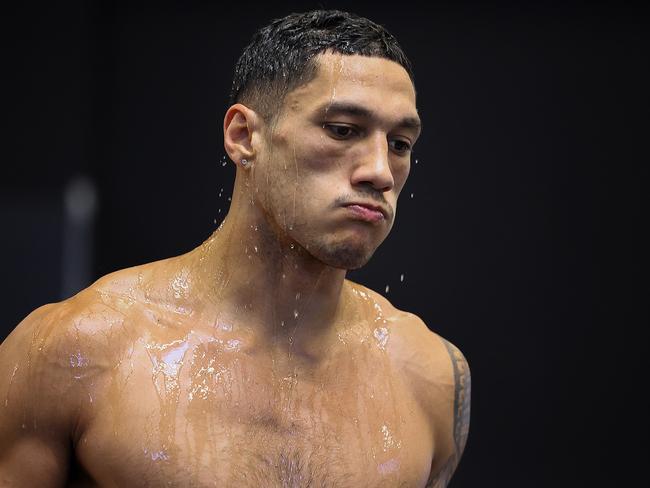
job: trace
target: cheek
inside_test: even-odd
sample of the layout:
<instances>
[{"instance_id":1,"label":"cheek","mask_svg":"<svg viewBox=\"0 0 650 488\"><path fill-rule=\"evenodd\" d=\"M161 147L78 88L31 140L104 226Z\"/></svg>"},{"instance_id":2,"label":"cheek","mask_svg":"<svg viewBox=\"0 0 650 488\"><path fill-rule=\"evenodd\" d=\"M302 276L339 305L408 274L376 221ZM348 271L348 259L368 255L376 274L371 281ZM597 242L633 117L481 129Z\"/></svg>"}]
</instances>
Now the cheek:
<instances>
[{"instance_id":1,"label":"cheek","mask_svg":"<svg viewBox=\"0 0 650 488\"><path fill-rule=\"evenodd\" d=\"M400 191L404 187L411 171L411 163L410 159L405 160L407 161L396 163L394 173L395 183L395 187L399 187Z\"/></svg>"}]
</instances>

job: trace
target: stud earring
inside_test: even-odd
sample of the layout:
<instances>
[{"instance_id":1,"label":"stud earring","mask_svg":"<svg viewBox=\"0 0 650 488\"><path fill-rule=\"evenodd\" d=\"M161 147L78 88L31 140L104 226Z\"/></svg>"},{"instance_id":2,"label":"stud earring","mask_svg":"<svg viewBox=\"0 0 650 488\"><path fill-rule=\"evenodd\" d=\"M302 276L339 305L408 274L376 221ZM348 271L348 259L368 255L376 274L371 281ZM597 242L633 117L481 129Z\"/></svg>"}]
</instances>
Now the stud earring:
<instances>
[{"instance_id":1,"label":"stud earring","mask_svg":"<svg viewBox=\"0 0 650 488\"><path fill-rule=\"evenodd\" d=\"M247 167L249 165L249 161L247 159L243 159L242 158L241 163L243 167Z\"/></svg>"}]
</instances>

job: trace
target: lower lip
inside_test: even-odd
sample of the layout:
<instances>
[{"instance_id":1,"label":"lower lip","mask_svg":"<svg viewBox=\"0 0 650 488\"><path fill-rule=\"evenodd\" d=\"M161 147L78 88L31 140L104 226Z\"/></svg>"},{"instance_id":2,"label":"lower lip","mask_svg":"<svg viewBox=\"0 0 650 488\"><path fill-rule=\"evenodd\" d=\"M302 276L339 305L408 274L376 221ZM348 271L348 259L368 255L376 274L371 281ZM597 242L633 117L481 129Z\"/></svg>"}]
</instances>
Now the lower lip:
<instances>
[{"instance_id":1,"label":"lower lip","mask_svg":"<svg viewBox=\"0 0 650 488\"><path fill-rule=\"evenodd\" d=\"M358 205L350 205L346 207L360 220L371 222L377 222L383 220L384 218L383 214L379 211L362 206Z\"/></svg>"}]
</instances>

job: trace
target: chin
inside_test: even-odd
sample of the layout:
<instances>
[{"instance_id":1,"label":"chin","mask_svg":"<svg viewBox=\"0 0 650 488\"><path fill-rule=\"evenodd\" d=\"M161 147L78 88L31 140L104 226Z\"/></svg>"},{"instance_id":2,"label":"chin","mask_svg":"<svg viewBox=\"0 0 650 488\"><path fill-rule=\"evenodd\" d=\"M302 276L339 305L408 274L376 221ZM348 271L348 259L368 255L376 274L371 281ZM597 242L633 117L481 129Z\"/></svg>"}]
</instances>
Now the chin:
<instances>
[{"instance_id":1,"label":"chin","mask_svg":"<svg viewBox=\"0 0 650 488\"><path fill-rule=\"evenodd\" d=\"M320 248L318 253L313 254L318 260L331 267L348 270L354 270L363 267L370 259L374 253L374 250L370 250L362 247L343 244L339 244Z\"/></svg>"}]
</instances>

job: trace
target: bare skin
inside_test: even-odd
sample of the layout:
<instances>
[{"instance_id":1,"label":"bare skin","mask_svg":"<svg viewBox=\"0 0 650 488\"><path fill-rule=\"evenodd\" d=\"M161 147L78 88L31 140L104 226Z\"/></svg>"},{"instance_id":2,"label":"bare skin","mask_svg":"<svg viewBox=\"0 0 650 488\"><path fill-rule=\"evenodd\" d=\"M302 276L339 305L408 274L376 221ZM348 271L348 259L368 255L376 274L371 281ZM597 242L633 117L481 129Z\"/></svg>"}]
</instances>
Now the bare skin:
<instances>
[{"instance_id":1,"label":"bare skin","mask_svg":"<svg viewBox=\"0 0 650 488\"><path fill-rule=\"evenodd\" d=\"M225 149L238 166L231 210L221 227L202 245L185 255L112 273L69 300L39 308L27 317L0 347L0 486L223 486L446 487L461 456L468 430L470 379L466 361L457 349L429 330L417 316L396 309L382 296L345 278L346 270L364 265L391 230L398 197L409 173L411 148L419 134L414 90L406 72L397 64L385 59L321 54L317 77L288 94L277 122L268 125L252 108L237 103L227 111L224 122ZM383 209L383 216L350 207L351 203L371 204Z\"/></svg>"}]
</instances>

